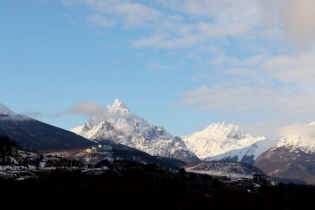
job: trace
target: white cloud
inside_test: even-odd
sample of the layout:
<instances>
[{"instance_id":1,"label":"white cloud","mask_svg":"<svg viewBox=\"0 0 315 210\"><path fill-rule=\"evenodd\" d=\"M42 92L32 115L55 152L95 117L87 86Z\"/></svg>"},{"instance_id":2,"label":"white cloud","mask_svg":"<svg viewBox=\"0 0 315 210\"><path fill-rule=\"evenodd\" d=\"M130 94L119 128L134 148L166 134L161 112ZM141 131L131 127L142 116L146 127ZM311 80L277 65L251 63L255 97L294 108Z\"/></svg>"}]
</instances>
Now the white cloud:
<instances>
[{"instance_id":1,"label":"white cloud","mask_svg":"<svg viewBox=\"0 0 315 210\"><path fill-rule=\"evenodd\" d=\"M315 53L311 52L302 52L304 53L286 54L278 55L274 56L268 55L256 55L248 57L241 59L234 57L230 57L222 55L213 58L208 62L216 69L220 69L220 72L230 76L239 77L248 77L255 78L255 83L258 80L268 82L281 82L287 84L296 85L302 87L311 87L315 85Z\"/></svg>"},{"instance_id":2,"label":"white cloud","mask_svg":"<svg viewBox=\"0 0 315 210\"><path fill-rule=\"evenodd\" d=\"M60 15L60 17L65 18L70 18L72 16L70 14L64 13Z\"/></svg>"},{"instance_id":3,"label":"white cloud","mask_svg":"<svg viewBox=\"0 0 315 210\"><path fill-rule=\"evenodd\" d=\"M108 26L108 19L103 20L102 14L110 15L115 22L122 21L126 27L145 27L153 32L152 36L145 37L132 42L132 46L139 47L149 46L153 47L171 49L185 47L189 47L203 43L213 38L218 39L224 38L228 36L241 36L249 33L253 31L253 27L259 20L258 1L248 0L240 2L225 0L215 0L207 1L203 0L195 1L197 0L178 1L174 2L158 1L157 2L171 9L171 11L158 9L142 4L124 0L68 0L63 2L68 5L76 5L85 4L92 8L97 12L99 16L94 15L90 17L89 21L96 22L95 24ZM194 16L198 16L198 18L190 18Z\"/></svg>"},{"instance_id":4,"label":"white cloud","mask_svg":"<svg viewBox=\"0 0 315 210\"><path fill-rule=\"evenodd\" d=\"M314 38L315 30L315 15L314 11L315 7L315 0L280 0L276 1L272 0L262 0L263 12L263 20L265 24L279 24L283 26L283 30L284 34L290 42L290 43L303 49L308 50L313 48L315 43L315 36Z\"/></svg>"},{"instance_id":5,"label":"white cloud","mask_svg":"<svg viewBox=\"0 0 315 210\"><path fill-rule=\"evenodd\" d=\"M205 86L183 93L183 99L180 104L181 106L192 107L193 109L211 112L231 113L238 114L250 113L253 111L263 111L267 114L278 114L296 116L303 114L315 114L314 106L315 108L315 92L311 91L307 92L303 90L298 90L295 88L286 87L275 90L271 88L261 87L263 88L233 85L228 86L222 85L218 85L210 88Z\"/></svg>"},{"instance_id":6,"label":"white cloud","mask_svg":"<svg viewBox=\"0 0 315 210\"><path fill-rule=\"evenodd\" d=\"M279 129L279 135L285 137L291 135L297 135L302 137L304 141L306 140L313 142L315 142L315 122L311 122L313 123L306 124L302 124L296 123L291 125L285 126Z\"/></svg>"},{"instance_id":7,"label":"white cloud","mask_svg":"<svg viewBox=\"0 0 315 210\"><path fill-rule=\"evenodd\" d=\"M140 52L135 55L139 56L146 56L147 54L143 52Z\"/></svg>"},{"instance_id":8,"label":"white cloud","mask_svg":"<svg viewBox=\"0 0 315 210\"><path fill-rule=\"evenodd\" d=\"M259 7L259 0L244 0L240 1L222 0L184 0L178 1L160 0L157 1L166 7L176 11L183 12L194 17L206 17L214 20L220 22L229 22L233 21L236 22L244 18L255 15L257 14Z\"/></svg>"},{"instance_id":9,"label":"white cloud","mask_svg":"<svg viewBox=\"0 0 315 210\"><path fill-rule=\"evenodd\" d=\"M290 83L302 85L315 85L315 53L299 53L301 54L289 55L284 55L276 56L272 57L265 62L262 67L264 70L270 73L272 78L286 83Z\"/></svg>"},{"instance_id":10,"label":"white cloud","mask_svg":"<svg viewBox=\"0 0 315 210\"><path fill-rule=\"evenodd\" d=\"M129 1L113 0L63 0L64 4L69 5L80 5L84 4L92 8L97 12L101 14L107 14L112 16L117 19L122 19L127 27L133 27L146 26L149 22L153 21L157 21L161 15L159 11L153 8L137 3L133 3ZM104 25L107 26L107 24Z\"/></svg>"},{"instance_id":11,"label":"white cloud","mask_svg":"<svg viewBox=\"0 0 315 210\"><path fill-rule=\"evenodd\" d=\"M22 113L23 115L35 118L38 118L46 116L51 116L51 115L47 113L43 113L38 111L30 111Z\"/></svg>"},{"instance_id":12,"label":"white cloud","mask_svg":"<svg viewBox=\"0 0 315 210\"><path fill-rule=\"evenodd\" d=\"M202 73L199 74L195 75L192 77L192 81L197 81L201 79L209 79L207 80L215 79L208 74Z\"/></svg>"},{"instance_id":13,"label":"white cloud","mask_svg":"<svg viewBox=\"0 0 315 210\"><path fill-rule=\"evenodd\" d=\"M167 69L168 69L172 68L170 66L158 63L150 63L146 65L146 68L150 69L152 71L159 71Z\"/></svg>"},{"instance_id":14,"label":"white cloud","mask_svg":"<svg viewBox=\"0 0 315 210\"><path fill-rule=\"evenodd\" d=\"M133 43L134 46L150 46L169 49L181 47L188 47L204 43L213 38L220 39L231 36L231 37L258 38L281 41L283 34L293 46L298 46L304 49L312 49L315 43L315 13L313 12L315 7L315 1L311 0L244 0L240 1L230 0L182 0L178 1L160 0L156 0L156 8L142 1L122 0L63 0L64 4L72 6L77 5L87 5L101 16L104 14L111 16L113 22L121 22L127 27L145 27L153 32L152 36L143 38ZM145 42L158 35L163 33L164 39L151 43ZM106 28L108 25L107 21L100 21L99 23L103 22Z\"/></svg>"},{"instance_id":15,"label":"white cloud","mask_svg":"<svg viewBox=\"0 0 315 210\"><path fill-rule=\"evenodd\" d=\"M125 21L129 27L136 26L145 26L149 22L154 21L158 21L161 15L159 11L149 7L136 3L123 2L115 8L115 13L120 16L124 17Z\"/></svg>"},{"instance_id":16,"label":"white cloud","mask_svg":"<svg viewBox=\"0 0 315 210\"><path fill-rule=\"evenodd\" d=\"M132 44L134 47L138 47L138 48L146 46L154 46L161 42L164 38L164 36L162 35L153 35L153 36L139 40L133 42Z\"/></svg>"},{"instance_id":17,"label":"white cloud","mask_svg":"<svg viewBox=\"0 0 315 210\"><path fill-rule=\"evenodd\" d=\"M91 101L82 101L80 102L79 102L75 105L69 109L63 112L56 114L58 115L71 114L88 115L92 116L93 115L99 115L105 112L106 111L106 107L103 107L99 105L95 102Z\"/></svg>"},{"instance_id":18,"label":"white cloud","mask_svg":"<svg viewBox=\"0 0 315 210\"><path fill-rule=\"evenodd\" d=\"M109 20L105 17L102 16L98 14L94 14L96 15L92 15L87 18L87 21L92 24L100 26L109 27L114 25L115 24L114 21Z\"/></svg>"}]
</instances>

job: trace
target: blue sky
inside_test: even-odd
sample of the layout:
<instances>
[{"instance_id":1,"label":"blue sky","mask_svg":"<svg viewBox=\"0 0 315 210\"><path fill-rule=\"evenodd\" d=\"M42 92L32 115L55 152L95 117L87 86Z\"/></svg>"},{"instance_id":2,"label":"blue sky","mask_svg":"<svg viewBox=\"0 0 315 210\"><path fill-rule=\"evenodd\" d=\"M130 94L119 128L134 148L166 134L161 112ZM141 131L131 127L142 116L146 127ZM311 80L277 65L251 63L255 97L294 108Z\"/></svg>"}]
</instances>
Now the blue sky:
<instances>
[{"instance_id":1,"label":"blue sky","mask_svg":"<svg viewBox=\"0 0 315 210\"><path fill-rule=\"evenodd\" d=\"M315 55L314 51L315 17L313 10L315 2L311 0L281 0L276 2L269 0L176 0L172 1L160 0L145 1L137 0L31 0L25 1L12 0L0 2L0 73L1 77L0 90L1 102L16 112L25 114L44 122L67 129L82 125L91 112L87 105L85 114L66 112L80 103L91 102L98 106L105 106L112 103L117 98L124 102L136 114L146 119L152 124L163 125L172 135L185 135L202 129L214 122L229 122L240 126L253 135L264 135L271 139L277 139L279 128L295 123L308 123L314 121L315 89Z\"/></svg>"}]
</instances>

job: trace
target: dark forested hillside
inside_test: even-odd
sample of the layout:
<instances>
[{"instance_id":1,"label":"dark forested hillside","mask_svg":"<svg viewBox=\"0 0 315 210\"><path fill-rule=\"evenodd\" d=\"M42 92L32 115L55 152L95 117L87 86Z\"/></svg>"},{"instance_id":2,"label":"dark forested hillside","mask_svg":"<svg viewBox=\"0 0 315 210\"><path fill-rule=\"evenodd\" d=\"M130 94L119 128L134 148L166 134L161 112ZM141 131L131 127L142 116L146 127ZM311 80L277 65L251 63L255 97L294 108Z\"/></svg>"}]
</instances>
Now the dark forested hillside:
<instances>
[{"instance_id":1,"label":"dark forested hillside","mask_svg":"<svg viewBox=\"0 0 315 210\"><path fill-rule=\"evenodd\" d=\"M108 169L101 173L91 170L84 173L79 170L56 170L37 173L38 178L19 181L0 179L0 188L4 193L1 198L7 202L6 198L16 201L26 197L30 201L34 200L52 206L71 204L71 208L76 208L84 206L91 208L99 207L100 204L107 208L122 209L210 209L303 209L307 207L311 209L315 207L314 199L315 193L315 186L303 186L291 184L287 185L281 184L275 187L263 186L256 191L241 186L224 184L217 179L207 175L200 175L192 173L186 173L184 169L177 173L173 173L163 170L152 164L146 165L129 161L118 161ZM20 202L10 202L12 208Z\"/></svg>"},{"instance_id":2,"label":"dark forested hillside","mask_svg":"<svg viewBox=\"0 0 315 210\"><path fill-rule=\"evenodd\" d=\"M4 116L0 121L0 135L10 137L11 139L15 139L18 144L22 147L26 149L39 150L67 149L79 148L83 148L93 144L94 143L90 141L69 131L32 119L15 121L8 117L8 120Z\"/></svg>"}]
</instances>

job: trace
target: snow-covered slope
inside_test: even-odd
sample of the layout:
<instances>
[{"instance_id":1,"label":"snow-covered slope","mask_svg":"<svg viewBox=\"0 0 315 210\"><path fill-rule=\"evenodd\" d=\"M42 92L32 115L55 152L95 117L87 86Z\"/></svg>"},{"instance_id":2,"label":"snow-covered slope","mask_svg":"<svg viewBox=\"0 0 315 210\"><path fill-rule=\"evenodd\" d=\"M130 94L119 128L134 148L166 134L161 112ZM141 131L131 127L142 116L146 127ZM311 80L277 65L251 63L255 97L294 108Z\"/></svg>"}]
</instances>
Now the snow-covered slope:
<instances>
[{"instance_id":1,"label":"snow-covered slope","mask_svg":"<svg viewBox=\"0 0 315 210\"><path fill-rule=\"evenodd\" d=\"M249 164L253 164L258 157L264 152L276 144L276 141L264 140L263 141L259 141L247 147L240 149L232 150L223 154L218 155L211 157L205 158L204 161L221 160L232 161L237 162L241 162Z\"/></svg>"},{"instance_id":2,"label":"snow-covered slope","mask_svg":"<svg viewBox=\"0 0 315 210\"><path fill-rule=\"evenodd\" d=\"M188 148L193 152L200 158L204 158L211 157L218 155L223 154L232 150L244 148L249 146L259 141L266 140L266 137L258 137L256 138L247 133L239 127L231 124L227 124L223 122L222 124L218 123L214 123L212 124L202 131L191 134L192 135L182 136L182 137Z\"/></svg>"},{"instance_id":3,"label":"snow-covered slope","mask_svg":"<svg viewBox=\"0 0 315 210\"><path fill-rule=\"evenodd\" d=\"M186 145L180 137L174 137L161 126L152 125L144 119L137 116L130 111L125 104L116 99L112 106L108 105L102 115L93 117L87 120L84 126L80 126L73 129L71 131L86 138L93 140L97 139L100 140L109 140L135 148L154 156L170 157L182 160L188 162L200 162L196 155L187 149Z\"/></svg>"}]
</instances>

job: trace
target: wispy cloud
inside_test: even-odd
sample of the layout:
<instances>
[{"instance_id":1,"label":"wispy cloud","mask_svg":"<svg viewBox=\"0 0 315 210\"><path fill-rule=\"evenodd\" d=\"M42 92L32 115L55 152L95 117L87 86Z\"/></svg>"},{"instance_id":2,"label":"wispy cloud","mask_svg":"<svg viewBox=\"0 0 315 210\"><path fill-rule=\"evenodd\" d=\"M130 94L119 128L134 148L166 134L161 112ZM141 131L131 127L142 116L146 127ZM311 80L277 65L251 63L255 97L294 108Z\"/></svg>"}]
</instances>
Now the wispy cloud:
<instances>
[{"instance_id":1,"label":"wispy cloud","mask_svg":"<svg viewBox=\"0 0 315 210\"><path fill-rule=\"evenodd\" d=\"M67 13L64 13L60 15L60 17L65 18L70 18L71 16L71 15Z\"/></svg>"},{"instance_id":2,"label":"wispy cloud","mask_svg":"<svg viewBox=\"0 0 315 210\"><path fill-rule=\"evenodd\" d=\"M171 11L160 9L160 7L154 7L139 3L135 3L131 1L121 0L64 0L65 5L86 5L93 9L99 16L93 15L97 23L105 22L104 27L108 26L107 21L99 21L103 14L111 17L111 20L119 21L128 28L143 27L152 31L152 35L131 42L133 46L138 47L150 46L169 49L194 46L214 38L223 38L229 36L240 36L248 33L254 29L253 25L259 21L259 12L257 16L257 11L259 7L257 1L247 0L243 3L232 1L199 1L193 0L170 3L166 1L157 1L158 4L171 10ZM185 16L191 16L197 18L185 18Z\"/></svg>"},{"instance_id":3,"label":"wispy cloud","mask_svg":"<svg viewBox=\"0 0 315 210\"><path fill-rule=\"evenodd\" d=\"M26 111L28 112L23 112L22 115L28 116L32 118L36 118L41 117L51 116L50 114L37 111Z\"/></svg>"},{"instance_id":4,"label":"wispy cloud","mask_svg":"<svg viewBox=\"0 0 315 210\"><path fill-rule=\"evenodd\" d=\"M315 105L315 92L311 91L308 92L301 89L292 88L290 87L280 88L276 90L272 88L262 87L263 88L256 87L232 85L228 86L217 85L212 87L203 86L194 90L183 93L183 99L180 104L181 106L190 107L193 109L209 112L220 112L226 114L232 114L236 115L249 113L250 115L255 111L262 111L267 115L272 115L277 114L280 118L280 116L288 115L292 117L296 117L304 114L315 114L315 110L313 108Z\"/></svg>"},{"instance_id":5,"label":"wispy cloud","mask_svg":"<svg viewBox=\"0 0 315 210\"><path fill-rule=\"evenodd\" d=\"M79 102L72 107L64 111L57 113L56 116L60 116L69 114L82 115L89 115L87 116L99 115L105 112L107 108L100 105L99 106L96 102L90 101L83 101Z\"/></svg>"},{"instance_id":6,"label":"wispy cloud","mask_svg":"<svg viewBox=\"0 0 315 210\"><path fill-rule=\"evenodd\" d=\"M102 16L98 14L94 14L94 15L89 16L87 19L88 22L92 24L100 26L109 27L115 25L115 22L111 20L109 20L105 17Z\"/></svg>"},{"instance_id":7,"label":"wispy cloud","mask_svg":"<svg viewBox=\"0 0 315 210\"><path fill-rule=\"evenodd\" d=\"M144 37L132 42L132 45L137 47L150 46L169 49L194 46L208 41L211 39L222 39L228 37L241 37L271 39L279 39L279 36L286 37L288 42L295 46L305 49L311 49L315 43L315 39L313 35L315 32L315 14L313 11L315 4L314 0L281 0L277 1L269 0L245 0L241 1L223 0L186 0L178 1L156 0L155 4L147 4L141 1L113 0L63 0L64 4L70 6L85 5L93 9L96 14L89 17L87 21L106 27L110 26L115 22L122 24L126 27L131 28L140 27L148 29L152 31L151 36Z\"/></svg>"},{"instance_id":8,"label":"wispy cloud","mask_svg":"<svg viewBox=\"0 0 315 210\"><path fill-rule=\"evenodd\" d=\"M146 65L146 68L151 70L152 71L159 71L169 69L171 69L171 66L166 65L158 63L150 63Z\"/></svg>"},{"instance_id":9,"label":"wispy cloud","mask_svg":"<svg viewBox=\"0 0 315 210\"><path fill-rule=\"evenodd\" d=\"M142 52L138 53L137 52L137 56L146 56L146 53Z\"/></svg>"}]
</instances>

